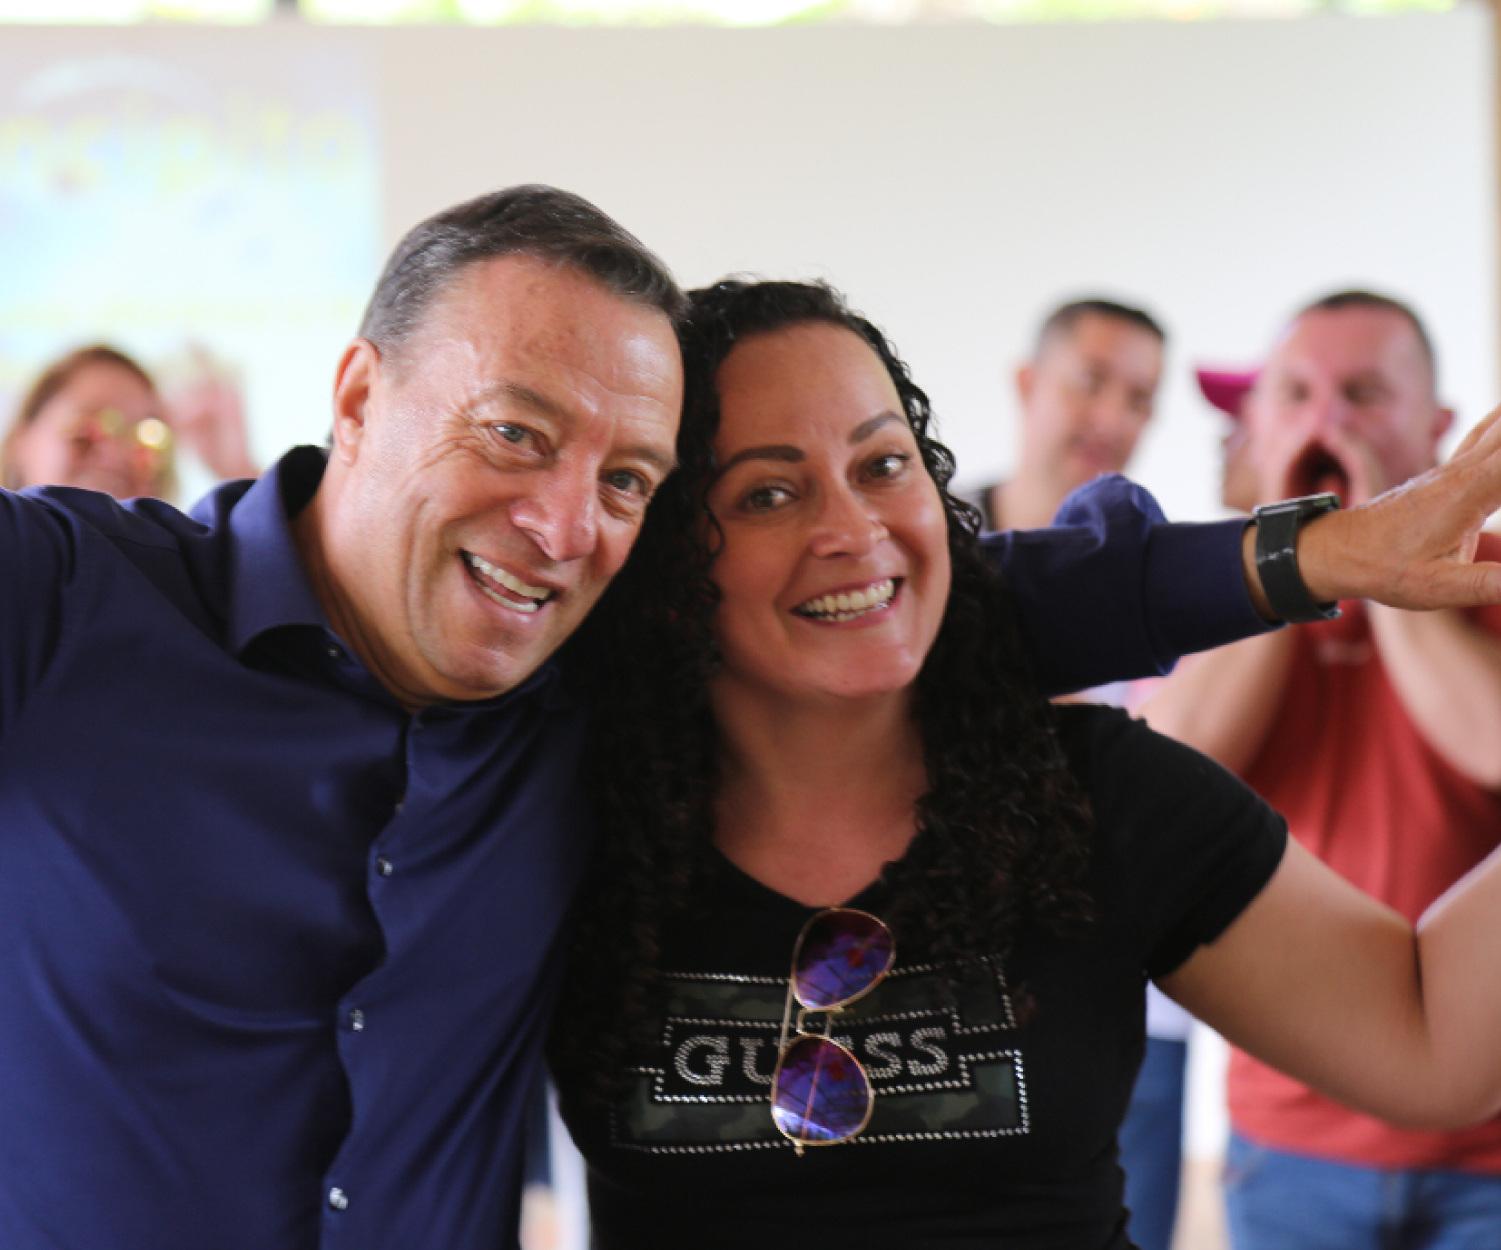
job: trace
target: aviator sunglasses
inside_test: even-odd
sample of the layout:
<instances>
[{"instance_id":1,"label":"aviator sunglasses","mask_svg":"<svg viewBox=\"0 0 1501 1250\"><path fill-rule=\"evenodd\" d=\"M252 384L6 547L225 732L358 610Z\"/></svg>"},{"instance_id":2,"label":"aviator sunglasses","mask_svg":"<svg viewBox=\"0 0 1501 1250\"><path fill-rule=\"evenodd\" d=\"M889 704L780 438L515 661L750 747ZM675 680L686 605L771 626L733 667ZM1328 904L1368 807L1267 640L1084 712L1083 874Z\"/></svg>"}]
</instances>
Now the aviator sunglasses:
<instances>
[{"instance_id":1,"label":"aviator sunglasses","mask_svg":"<svg viewBox=\"0 0 1501 1250\"><path fill-rule=\"evenodd\" d=\"M817 913L806 923L795 945L771 1097L771 1113L778 1129L793 1142L800 1156L807 1145L832 1145L855 1138L867 1125L875 1102L868 1076L855 1055L829 1035L833 1016L874 988L885 976L894 962L894 939L884 922L864 911L835 907ZM809 1012L825 1014L823 1033L809 1032L804 1023ZM793 1032L792 1005L795 997L799 1007Z\"/></svg>"}]
</instances>

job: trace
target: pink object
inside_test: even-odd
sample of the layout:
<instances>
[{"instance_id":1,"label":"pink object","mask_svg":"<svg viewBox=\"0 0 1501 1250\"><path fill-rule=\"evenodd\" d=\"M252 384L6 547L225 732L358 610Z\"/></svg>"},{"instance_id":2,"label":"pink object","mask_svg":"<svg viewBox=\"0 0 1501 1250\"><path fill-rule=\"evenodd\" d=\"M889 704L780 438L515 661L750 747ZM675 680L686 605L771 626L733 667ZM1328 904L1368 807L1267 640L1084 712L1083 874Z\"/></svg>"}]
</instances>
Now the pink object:
<instances>
[{"instance_id":1,"label":"pink object","mask_svg":"<svg viewBox=\"0 0 1501 1250\"><path fill-rule=\"evenodd\" d=\"M1195 369L1195 375L1201 391L1210 404L1234 418L1240 418L1243 400L1256 381L1260 370L1234 371Z\"/></svg>"}]
</instances>

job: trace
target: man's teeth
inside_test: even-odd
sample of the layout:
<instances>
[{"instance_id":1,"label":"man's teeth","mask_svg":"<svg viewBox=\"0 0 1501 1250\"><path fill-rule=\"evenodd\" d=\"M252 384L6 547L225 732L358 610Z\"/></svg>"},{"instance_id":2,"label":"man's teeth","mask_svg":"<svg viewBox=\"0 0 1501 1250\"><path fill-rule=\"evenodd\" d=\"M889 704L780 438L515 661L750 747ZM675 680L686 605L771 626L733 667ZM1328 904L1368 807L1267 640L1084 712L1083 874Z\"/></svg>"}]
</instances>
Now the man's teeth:
<instances>
[{"instance_id":1,"label":"man's teeth","mask_svg":"<svg viewBox=\"0 0 1501 1250\"><path fill-rule=\"evenodd\" d=\"M551 595L551 591L545 588L531 586L475 554L466 551L462 554L471 567L510 591L531 602L521 603L501 596L480 581L476 582L480 589L496 602L520 612L529 613L536 612Z\"/></svg>"},{"instance_id":2,"label":"man's teeth","mask_svg":"<svg viewBox=\"0 0 1501 1250\"><path fill-rule=\"evenodd\" d=\"M896 584L894 579L887 579L862 590L823 595L799 605L796 610L797 614L816 619L839 621L851 620L872 610L886 607L893 598Z\"/></svg>"}]
</instances>

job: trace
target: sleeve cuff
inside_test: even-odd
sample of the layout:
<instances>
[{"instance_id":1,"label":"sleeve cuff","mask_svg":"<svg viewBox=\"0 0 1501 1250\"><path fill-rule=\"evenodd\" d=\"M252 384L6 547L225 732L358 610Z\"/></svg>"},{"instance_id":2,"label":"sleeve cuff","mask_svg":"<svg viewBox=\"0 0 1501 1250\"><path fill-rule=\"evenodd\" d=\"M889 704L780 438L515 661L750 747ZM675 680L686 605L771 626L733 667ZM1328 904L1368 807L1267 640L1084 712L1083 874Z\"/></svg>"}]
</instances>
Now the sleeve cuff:
<instances>
[{"instance_id":1,"label":"sleeve cuff","mask_svg":"<svg viewBox=\"0 0 1501 1250\"><path fill-rule=\"evenodd\" d=\"M1144 600L1150 607L1148 619L1153 653L1165 673L1180 656L1214 648L1279 628L1263 619L1254 607L1244 580L1241 547L1246 519L1233 519L1219 522L1188 524L1161 524L1152 527L1148 537L1144 571Z\"/></svg>"}]
</instances>

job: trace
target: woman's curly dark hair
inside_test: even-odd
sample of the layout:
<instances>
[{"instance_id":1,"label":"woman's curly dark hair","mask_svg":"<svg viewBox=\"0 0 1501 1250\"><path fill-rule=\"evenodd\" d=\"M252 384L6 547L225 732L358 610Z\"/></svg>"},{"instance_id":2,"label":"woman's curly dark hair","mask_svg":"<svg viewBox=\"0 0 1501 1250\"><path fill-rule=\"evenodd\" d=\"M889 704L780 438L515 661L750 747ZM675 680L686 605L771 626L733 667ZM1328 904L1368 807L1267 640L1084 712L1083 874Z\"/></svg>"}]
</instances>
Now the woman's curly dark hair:
<instances>
[{"instance_id":1,"label":"woman's curly dark hair","mask_svg":"<svg viewBox=\"0 0 1501 1250\"><path fill-rule=\"evenodd\" d=\"M1083 885L1090 814L1057 741L1048 704L1038 695L1009 598L978 541L979 513L947 492L955 468L952 454L932 437L930 404L882 334L825 285L727 280L692 293L679 329L687 383L677 469L658 491L628 563L570 646L569 668L581 678L594 710L587 773L599 817L598 841L577 924L552 1057L561 1075L604 1098L617 1092L629 1057L649 1050L660 1022L660 949L667 926L692 912L711 866L718 738L708 694L717 654L712 622L719 596L710 576L720 533L705 501L717 467L712 447L721 421L715 375L738 341L799 324L824 323L848 329L870 345L894 382L925 467L939 488L946 516L953 585L938 635L918 677L915 702L930 787L917 804L917 834L906 856L884 873L882 911L906 957L961 962L1007 954L1021 924L1038 919L1065 930L1090 917Z\"/></svg>"}]
</instances>

